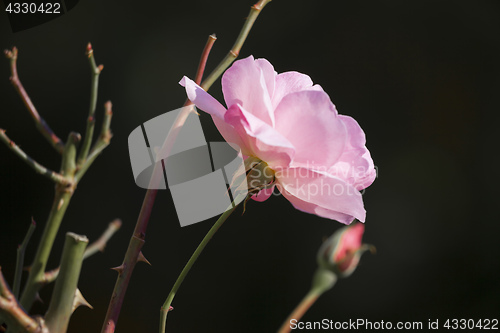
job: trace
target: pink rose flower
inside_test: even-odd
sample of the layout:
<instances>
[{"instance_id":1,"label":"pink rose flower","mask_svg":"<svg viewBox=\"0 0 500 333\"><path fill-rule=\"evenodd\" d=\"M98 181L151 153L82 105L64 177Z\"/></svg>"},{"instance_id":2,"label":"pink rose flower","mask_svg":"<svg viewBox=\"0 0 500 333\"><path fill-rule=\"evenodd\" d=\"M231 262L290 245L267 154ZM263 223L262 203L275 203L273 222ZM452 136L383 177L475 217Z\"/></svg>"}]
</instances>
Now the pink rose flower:
<instances>
[{"instance_id":1,"label":"pink rose flower","mask_svg":"<svg viewBox=\"0 0 500 333\"><path fill-rule=\"evenodd\" d=\"M275 183L279 190L297 209L348 224L357 219L364 222L366 214L360 192L374 181L376 175L370 154L365 145L365 134L356 121L349 116L339 115L328 95L319 85L314 85L309 76L296 72L276 73L272 65L265 59L255 59L251 56L234 63L222 76L222 88L227 109L220 103L189 78L185 77L179 83L185 87L189 99L200 109L212 115L213 120L218 129L227 142L240 149L243 155L255 157L265 162L275 173ZM274 187L260 191L254 198L258 201L266 200L273 193Z\"/></svg>"}]
</instances>

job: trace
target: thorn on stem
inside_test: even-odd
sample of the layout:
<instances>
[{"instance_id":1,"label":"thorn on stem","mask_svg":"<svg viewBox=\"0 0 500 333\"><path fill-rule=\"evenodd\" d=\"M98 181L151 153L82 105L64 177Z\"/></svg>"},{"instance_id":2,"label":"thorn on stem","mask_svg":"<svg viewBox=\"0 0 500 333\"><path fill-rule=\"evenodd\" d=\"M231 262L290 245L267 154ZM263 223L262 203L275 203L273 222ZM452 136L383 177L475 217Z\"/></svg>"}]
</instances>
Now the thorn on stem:
<instances>
[{"instance_id":1,"label":"thorn on stem","mask_svg":"<svg viewBox=\"0 0 500 333\"><path fill-rule=\"evenodd\" d=\"M143 251L139 252L138 259L137 257L137 262L144 262L149 265L151 266L151 264L145 257L142 252Z\"/></svg>"},{"instance_id":2,"label":"thorn on stem","mask_svg":"<svg viewBox=\"0 0 500 333\"><path fill-rule=\"evenodd\" d=\"M120 275L122 274L124 269L124 265L123 264L121 265L110 269L117 271Z\"/></svg>"},{"instance_id":3,"label":"thorn on stem","mask_svg":"<svg viewBox=\"0 0 500 333\"><path fill-rule=\"evenodd\" d=\"M97 67L99 72L99 73L103 70L104 66L102 64Z\"/></svg>"},{"instance_id":4,"label":"thorn on stem","mask_svg":"<svg viewBox=\"0 0 500 333\"><path fill-rule=\"evenodd\" d=\"M79 289L77 288L75 293L75 297L73 303L72 312L73 312L80 306L85 306L91 308L89 309L93 309L93 307L84 297Z\"/></svg>"}]
</instances>

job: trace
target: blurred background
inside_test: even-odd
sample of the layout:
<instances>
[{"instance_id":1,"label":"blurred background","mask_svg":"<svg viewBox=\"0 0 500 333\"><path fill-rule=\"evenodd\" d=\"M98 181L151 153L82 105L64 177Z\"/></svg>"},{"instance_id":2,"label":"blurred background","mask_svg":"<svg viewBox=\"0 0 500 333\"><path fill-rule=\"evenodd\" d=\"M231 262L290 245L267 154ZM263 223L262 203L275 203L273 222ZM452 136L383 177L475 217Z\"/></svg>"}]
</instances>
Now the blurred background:
<instances>
[{"instance_id":1,"label":"blurred background","mask_svg":"<svg viewBox=\"0 0 500 333\"><path fill-rule=\"evenodd\" d=\"M302 319L306 321L364 319L375 321L419 321L457 319L499 319L500 310L500 264L498 202L498 140L500 76L500 1L412 1L291 1L273 0L261 13L240 55L267 58L278 72L293 70L306 73L329 94L340 113L354 117L364 130L379 176L363 195L367 213L365 241L377 247L377 255L364 255L356 272L322 297ZM79 308L71 320L69 332L99 332L117 275L110 268L121 264L146 191L134 184L127 147L128 134L143 122L182 105L186 95L177 82L185 75L193 77L208 34L218 34L206 68L210 72L231 48L253 1L81 1L65 14L45 24L13 33L3 6L0 15L0 49L19 47L18 74L41 115L62 139L71 131L84 132L89 103L90 71L84 48L91 41L97 63L105 65L99 83L97 123L100 127L104 101L113 101L112 142L80 182L67 212L48 267L57 267L66 231L72 231L96 240L112 219L120 217L124 225L103 252L85 260L78 287L95 309ZM250 202L243 217L239 209L218 232L188 276L173 302L175 310L169 314L168 332L274 332L309 289L316 262L316 253L324 238L334 233L342 224L297 211L282 197L273 197L264 203ZM159 191L142 251L153 265L137 264L117 326L117 332L156 332L160 308L185 263L216 218L181 229L169 191ZM26 254L26 265L31 261L53 200L53 183L36 174L2 144L0 148L0 264L8 281L12 282L17 244L21 243L32 217L39 223ZM40 135L9 80L8 59L0 60L0 127L33 158L52 169L59 170L59 157ZM221 140L209 116L200 114L208 142ZM219 82L209 92L222 101ZM51 285L40 294L47 302L51 293ZM34 310L43 313L48 303L37 305Z\"/></svg>"}]
</instances>

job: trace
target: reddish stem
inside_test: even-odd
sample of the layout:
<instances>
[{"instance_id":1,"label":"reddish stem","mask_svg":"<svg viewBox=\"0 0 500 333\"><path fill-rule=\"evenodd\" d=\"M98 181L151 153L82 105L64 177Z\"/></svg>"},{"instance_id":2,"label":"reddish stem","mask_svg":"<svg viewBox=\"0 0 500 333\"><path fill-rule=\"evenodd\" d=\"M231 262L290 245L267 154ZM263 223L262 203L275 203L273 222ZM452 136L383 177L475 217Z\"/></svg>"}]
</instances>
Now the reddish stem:
<instances>
[{"instance_id":1,"label":"reddish stem","mask_svg":"<svg viewBox=\"0 0 500 333\"><path fill-rule=\"evenodd\" d=\"M39 114L26 91L23 86L18 76L17 69L17 63L18 51L15 46L11 51L6 49L5 53L6 57L10 60L10 65L11 75L10 80L12 84L18 93L32 117L35 122L36 126L41 133L58 152L62 154L64 150L64 144L60 138L53 132L49 126L45 121Z\"/></svg>"},{"instance_id":2,"label":"reddish stem","mask_svg":"<svg viewBox=\"0 0 500 333\"><path fill-rule=\"evenodd\" d=\"M216 38L215 34L211 34L208 38L207 42L203 51L201 57L197 71L197 75L196 76L195 81L198 85L201 84L202 79L207 60L212 47L215 42L217 38Z\"/></svg>"},{"instance_id":3,"label":"reddish stem","mask_svg":"<svg viewBox=\"0 0 500 333\"><path fill-rule=\"evenodd\" d=\"M162 174L155 169L160 165L157 163L148 189L145 196L133 235L129 243L123 263L115 269L119 273L109 305L104 323L103 322L102 333L114 333L128 285L137 261L141 261L140 253L145 241L145 235L150 217L157 193L156 184L162 179L158 176ZM178 116L169 133L161 150L167 153L163 156L168 156L178 133L190 112L191 109L185 108ZM196 77L202 77L208 55L216 38L209 38L202 54ZM191 104L188 100L184 106Z\"/></svg>"},{"instance_id":4,"label":"reddish stem","mask_svg":"<svg viewBox=\"0 0 500 333\"><path fill-rule=\"evenodd\" d=\"M319 297L321 293L309 292L304 298L301 302L288 318L278 332L279 333L287 333L291 331L291 327L290 324L293 319L299 321L302 317L307 311L316 301Z\"/></svg>"}]
</instances>

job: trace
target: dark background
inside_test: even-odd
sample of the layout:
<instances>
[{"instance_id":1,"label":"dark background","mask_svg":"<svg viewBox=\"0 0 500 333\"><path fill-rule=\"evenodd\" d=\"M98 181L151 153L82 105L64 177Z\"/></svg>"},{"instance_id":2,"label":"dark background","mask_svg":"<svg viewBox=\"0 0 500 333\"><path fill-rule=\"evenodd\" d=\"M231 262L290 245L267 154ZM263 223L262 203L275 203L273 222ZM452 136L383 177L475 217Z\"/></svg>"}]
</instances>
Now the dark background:
<instances>
[{"instance_id":1,"label":"dark background","mask_svg":"<svg viewBox=\"0 0 500 333\"><path fill-rule=\"evenodd\" d=\"M499 221L497 210L499 97L500 87L500 1L292 1L274 0L264 9L240 54L267 58L278 72L294 70L308 74L328 92L340 112L355 117L366 133L368 146L380 175L363 196L367 213L365 242L376 245L377 255L365 255L357 271L318 300L303 321L365 319L376 321L443 321L448 318L483 319L500 318ZM62 139L72 130L84 133L90 87L90 73L84 47L91 40L97 63L105 66L100 78L97 126L101 126L103 102L113 100L113 140L78 186L56 242L49 267L57 266L65 232L72 231L96 239L111 220L119 216L125 224L103 253L85 260L79 286L94 310L79 308L72 317L69 332L99 332L117 274L109 269L121 263L146 191L134 185L126 142L130 132L145 121L182 105L186 93L177 83L184 74L193 77L207 36L215 32L218 38L207 65L210 72L231 47L253 1L82 1L61 18L13 34L3 8L0 14L0 48L19 47L18 72L23 83L42 116ZM219 231L185 281L173 303L175 310L169 315L168 330L172 332L274 332L307 291L316 266L315 255L323 239L339 228L341 224L297 211L281 196L262 203L251 202L243 216L239 210ZM169 191L158 194L143 250L153 267L141 263L135 269L116 332L157 332L159 309L181 269L215 219L180 228ZM21 242L32 215L39 224L27 253L27 264L31 260L52 202L53 184L27 167L4 146L0 144L0 263L8 281L12 281L17 243ZM53 169L59 169L59 158L36 130L29 115L9 82L8 60L0 61L0 127L33 158ZM209 116L201 114L208 141L219 140ZM220 83L213 86L210 92L221 101ZM50 286L41 293L44 300L50 299Z\"/></svg>"}]
</instances>

